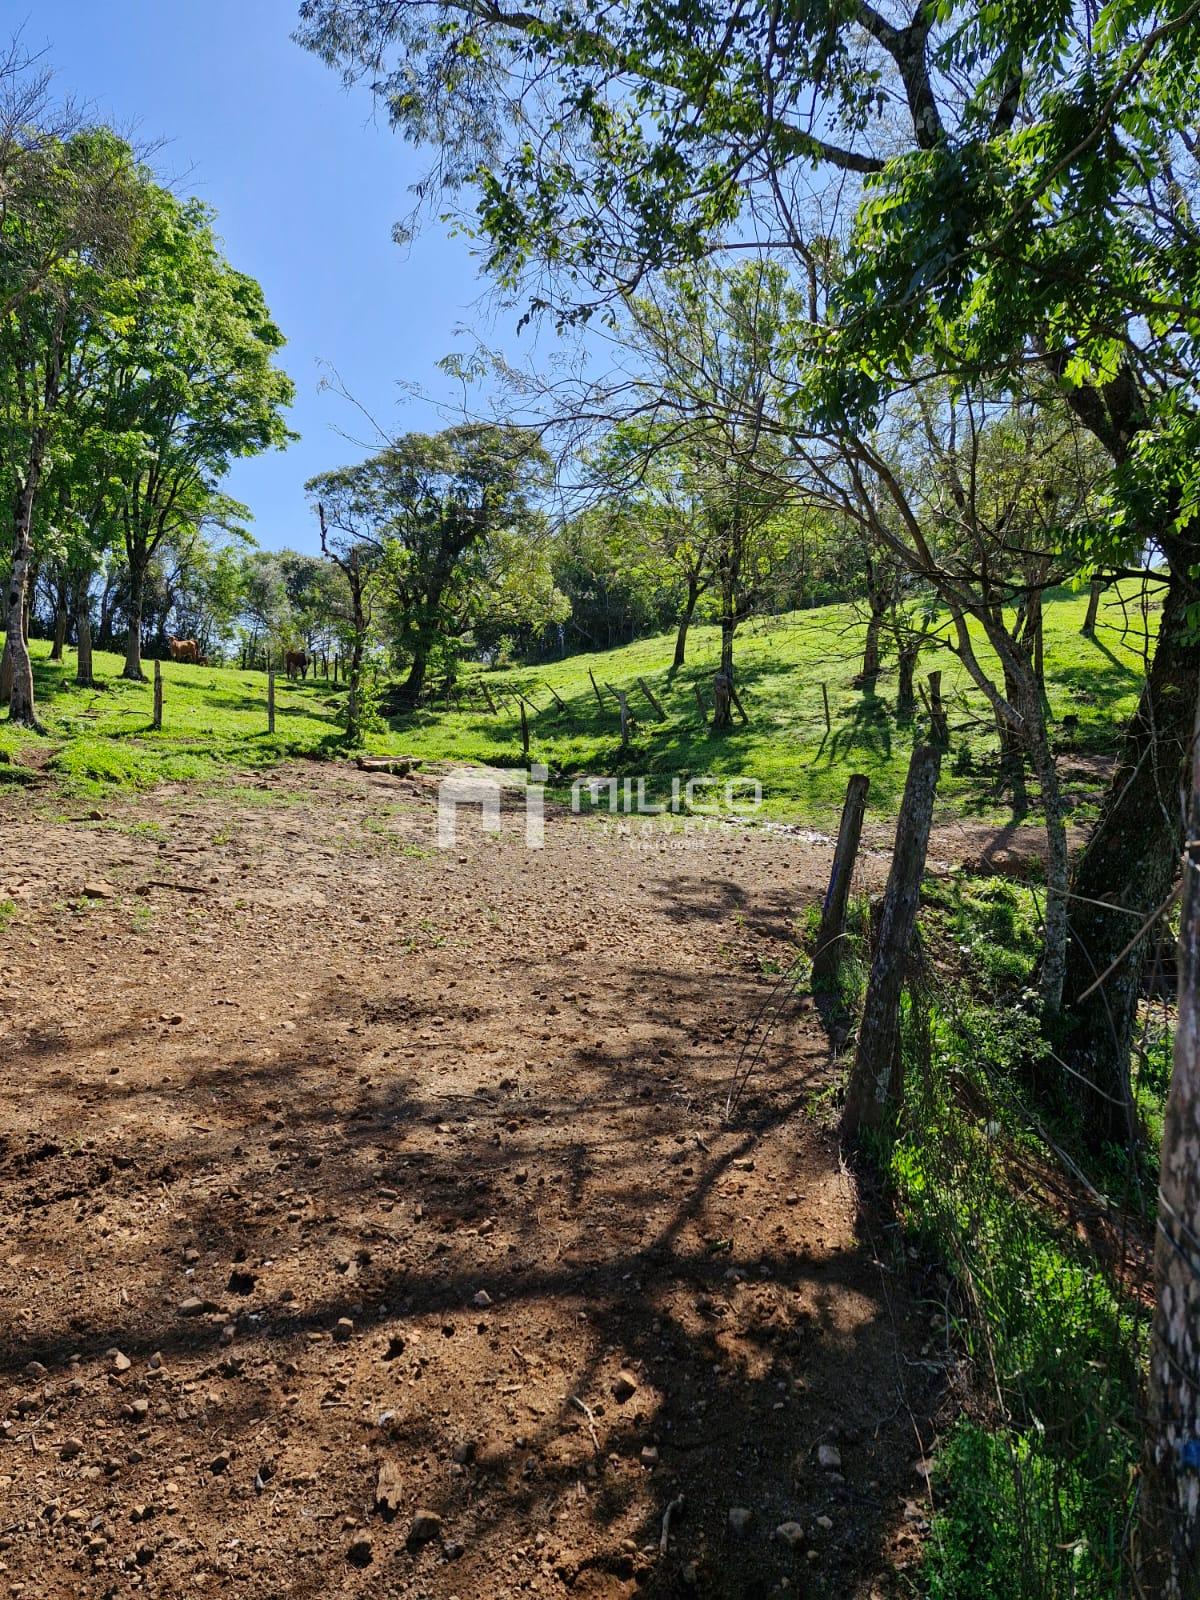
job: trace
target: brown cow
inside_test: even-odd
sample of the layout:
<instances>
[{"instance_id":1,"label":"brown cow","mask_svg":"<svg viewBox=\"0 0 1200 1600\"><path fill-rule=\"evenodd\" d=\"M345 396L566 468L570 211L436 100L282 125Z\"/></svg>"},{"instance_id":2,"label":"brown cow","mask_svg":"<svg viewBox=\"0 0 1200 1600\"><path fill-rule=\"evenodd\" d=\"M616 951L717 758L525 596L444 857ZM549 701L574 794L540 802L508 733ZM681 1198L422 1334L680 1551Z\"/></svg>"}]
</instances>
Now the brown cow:
<instances>
[{"instance_id":1,"label":"brown cow","mask_svg":"<svg viewBox=\"0 0 1200 1600\"><path fill-rule=\"evenodd\" d=\"M172 660L180 663L197 665L201 664L201 657L197 640L184 640L172 638L168 640L170 656Z\"/></svg>"},{"instance_id":2,"label":"brown cow","mask_svg":"<svg viewBox=\"0 0 1200 1600\"><path fill-rule=\"evenodd\" d=\"M298 676L302 679L305 679L310 662L307 653L303 651L286 651L285 656L285 664L286 674L289 679L293 679Z\"/></svg>"}]
</instances>

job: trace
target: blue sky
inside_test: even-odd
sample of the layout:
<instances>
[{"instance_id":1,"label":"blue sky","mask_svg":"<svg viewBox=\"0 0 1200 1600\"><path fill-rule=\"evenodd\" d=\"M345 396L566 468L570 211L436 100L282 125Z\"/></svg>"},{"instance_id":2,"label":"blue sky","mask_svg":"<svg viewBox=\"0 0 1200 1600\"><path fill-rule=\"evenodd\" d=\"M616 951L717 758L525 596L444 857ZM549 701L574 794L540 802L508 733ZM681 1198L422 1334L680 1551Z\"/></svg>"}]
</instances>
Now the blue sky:
<instances>
[{"instance_id":1,"label":"blue sky","mask_svg":"<svg viewBox=\"0 0 1200 1600\"><path fill-rule=\"evenodd\" d=\"M318 547L302 488L307 477L362 453L335 430L366 437L369 425L337 396L319 392L323 361L334 365L346 387L381 423L395 431L444 425L434 406L405 397L396 384L413 382L453 403L455 391L434 367L440 357L469 343L454 332L464 322L497 339L468 245L433 228L403 251L390 238L391 225L409 210L407 187L422 171L422 157L375 119L368 93L344 91L336 74L291 42L297 0L30 0L4 0L0 29L21 28L26 47L46 50L61 93L69 93L139 143L165 142L153 160L163 179L215 206L227 254L235 266L261 280L275 318L290 342L282 360L299 390L290 425L304 437L287 451L237 464L225 487L253 510L255 537L265 546Z\"/></svg>"}]
</instances>

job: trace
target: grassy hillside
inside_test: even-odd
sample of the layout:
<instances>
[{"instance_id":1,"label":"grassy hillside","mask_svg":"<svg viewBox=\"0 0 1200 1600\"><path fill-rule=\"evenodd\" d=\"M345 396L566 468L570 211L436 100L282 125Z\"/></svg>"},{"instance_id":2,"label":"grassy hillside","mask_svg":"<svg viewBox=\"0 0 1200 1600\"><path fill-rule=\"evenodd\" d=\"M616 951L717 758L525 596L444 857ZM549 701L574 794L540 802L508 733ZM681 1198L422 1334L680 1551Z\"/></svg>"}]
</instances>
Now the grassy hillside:
<instances>
[{"instance_id":1,"label":"grassy hillside","mask_svg":"<svg viewBox=\"0 0 1200 1600\"><path fill-rule=\"evenodd\" d=\"M464 681L486 683L493 693L526 692L540 709L530 717L531 755L561 774L649 774L668 788L671 776L756 777L763 786L765 815L824 824L835 814L852 770L871 776L873 809L883 811L897 804L915 728L894 716L895 672L886 669L873 695L851 685L861 657L863 626L851 607L835 606L756 621L738 635L739 689L751 721L717 737L699 719L694 685L709 680L718 660L717 629L694 628L685 669L669 677L673 636L661 635L615 651L575 656L542 667L470 671ZM119 658L97 655L98 690L76 689L72 653L64 664L49 663L47 643L33 642L44 737L0 726L0 776L18 782L31 764L49 770L77 792L210 776L224 768L266 765L289 754L338 755L344 691L322 682L278 683L276 734L266 734L265 674L164 663L166 709L162 733L150 729L151 689L121 680ZM1147 639L1137 591L1133 586L1107 594L1096 641L1079 636L1086 598L1061 591L1047 598L1046 661L1050 701L1061 749L1087 754L1111 750L1137 699ZM429 708L398 718L366 739L370 750L499 765L519 765L522 752L516 708L511 701L492 714L479 705ZM932 650L922 657L921 674L940 667L954 735L942 787L942 800L964 811L990 811L996 740L989 711L952 654ZM588 670L601 686L625 689L638 724L629 749L621 756L616 702L608 693L598 705ZM644 677L667 715L660 723L636 683ZM828 688L832 729L826 733L821 683ZM1078 730L1068 736L1060 725L1067 714L1078 717Z\"/></svg>"}]
</instances>

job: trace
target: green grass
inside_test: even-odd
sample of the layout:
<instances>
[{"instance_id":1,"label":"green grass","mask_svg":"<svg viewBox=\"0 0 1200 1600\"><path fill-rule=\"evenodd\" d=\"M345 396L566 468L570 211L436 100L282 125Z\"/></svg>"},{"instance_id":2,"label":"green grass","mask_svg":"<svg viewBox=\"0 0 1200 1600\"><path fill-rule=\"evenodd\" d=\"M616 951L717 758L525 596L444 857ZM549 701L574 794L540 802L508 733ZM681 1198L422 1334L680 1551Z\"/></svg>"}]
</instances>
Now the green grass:
<instances>
[{"instance_id":1,"label":"green grass","mask_svg":"<svg viewBox=\"0 0 1200 1600\"><path fill-rule=\"evenodd\" d=\"M527 692L541 709L530 721L531 753L559 773L642 773L661 776L665 788L673 775L750 776L763 784L764 816L827 825L838 815L849 773L861 771L872 779L871 810L894 813L901 794L916 725L895 718L895 671L885 670L873 695L851 685L861 663L863 628L852 607L835 605L753 622L739 631L736 656L739 690L751 722L715 736L700 721L694 685L708 686L719 659L719 632L712 626L692 629L686 667L672 679L669 672L675 636L662 634L610 652L578 655L544 666L475 672L466 678L502 692L514 688ZM1123 638L1107 627L1095 643L1080 636L1086 597L1059 590L1047 598L1045 652L1049 697L1059 746L1088 754L1112 752L1140 691L1145 643L1130 584L1128 592L1130 630ZM944 768L940 798L953 809L991 815L996 740L991 713L953 654L931 649L921 659L921 675L940 668L950 709L954 754ZM406 753L502 765L520 764L521 746L515 706L498 714L437 706L393 723ZM588 677L589 668L599 684L625 690L639 725L629 751L620 756L617 703L608 695L600 708ZM659 723L635 680L643 676L668 715ZM1060 726L1067 714L1078 717L1078 730L1067 741ZM821 682L829 689L831 732L825 730ZM554 705L549 687L567 704L565 712ZM1101 616L1121 618L1112 608Z\"/></svg>"},{"instance_id":2,"label":"green grass","mask_svg":"<svg viewBox=\"0 0 1200 1600\"><path fill-rule=\"evenodd\" d=\"M120 657L97 652L93 662L97 688L83 690L74 683L74 652L62 663L50 662L47 641L33 640L35 694L44 736L0 723L0 773L15 783L34 765L56 776L68 791L97 795L113 787L145 788L161 782L213 779L226 770L269 766L291 755L336 754L341 734L337 719L343 692L321 683L294 684L278 679L276 733L267 734L265 673L164 663L164 726L160 733L152 729L152 686L122 679Z\"/></svg>"},{"instance_id":3,"label":"green grass","mask_svg":"<svg viewBox=\"0 0 1200 1600\"><path fill-rule=\"evenodd\" d=\"M697 712L695 685L707 687L718 660L719 631L702 625L692 630L685 669L671 677L672 634L662 634L610 652L578 655L548 665L501 670L467 669L463 682L486 684L493 693L526 692L540 709L530 717L531 753L558 774L647 774L666 792L673 776L755 777L762 785L764 816L828 826L835 818L851 771L871 777L873 812L887 814L898 804L913 738L922 726L895 717L895 678L886 668L873 694L851 685L861 659L863 627L852 606L832 606L751 622L738 633L739 690L751 720L722 736L710 733ZM122 680L120 658L98 654L94 667L102 688L82 691L73 683L74 659L51 664L46 641L33 641L36 688L45 737L0 725L0 781L21 782L27 762L42 766L77 793L215 777L228 768L264 767L290 755L331 756L341 752L344 690L321 682L277 683L276 733L267 735L264 673L165 663L164 731L151 730L151 687ZM1127 587L1129 632L1110 625L1124 620L1120 607L1108 604L1099 642L1079 636L1086 600L1064 590L1047 597L1046 676L1059 745L1090 754L1112 750L1139 692L1145 645L1133 585ZM496 712L438 705L399 717L365 741L373 751L505 766L522 764L518 712L511 701ZM952 654L932 649L922 657L921 674L940 668L954 736L940 791L944 807L992 816L995 735L989 710ZM589 668L600 685L626 690L637 724L629 749L620 753L616 701L608 694L599 706L589 679ZM667 713L658 723L636 681L644 677ZM1066 741L1060 719L1076 715L1079 729ZM821 683L828 689L832 728L825 728Z\"/></svg>"},{"instance_id":4,"label":"green grass","mask_svg":"<svg viewBox=\"0 0 1200 1600\"><path fill-rule=\"evenodd\" d=\"M934 1600L1113 1600L1127 1592L1124 1560L1140 1441L1139 1382L1145 1359L1144 1309L1102 1265L1060 1186L1044 1180L1058 1165L1026 1102L1045 1051L1029 981L1037 948L1037 910L1028 887L958 875L927 890L922 928L933 971L905 1003L905 1096L894 1135L878 1148L903 1225L954 1281L944 1303L956 1358L974 1374L970 1403L937 1447L934 1514L925 1553L923 1590ZM1117 1183L1113 1215L1134 1199Z\"/></svg>"}]
</instances>

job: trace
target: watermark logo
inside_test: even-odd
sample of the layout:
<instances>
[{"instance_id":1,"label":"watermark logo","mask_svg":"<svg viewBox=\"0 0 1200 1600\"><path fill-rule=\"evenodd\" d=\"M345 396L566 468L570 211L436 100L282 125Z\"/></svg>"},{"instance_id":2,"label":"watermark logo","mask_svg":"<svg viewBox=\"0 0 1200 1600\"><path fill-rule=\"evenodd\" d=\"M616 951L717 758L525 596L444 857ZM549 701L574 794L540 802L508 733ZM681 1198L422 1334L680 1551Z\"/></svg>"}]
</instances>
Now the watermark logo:
<instances>
[{"instance_id":1,"label":"watermark logo","mask_svg":"<svg viewBox=\"0 0 1200 1600\"><path fill-rule=\"evenodd\" d=\"M481 814L481 824L485 832L497 833L501 832L501 807L503 787L499 781L483 774L458 774L445 778L438 786L437 844L441 848L453 848L457 841L457 816L460 807L479 807ZM526 845L530 850L544 847L544 786L549 773L545 764L535 763L531 767L524 788Z\"/></svg>"},{"instance_id":2,"label":"watermark logo","mask_svg":"<svg viewBox=\"0 0 1200 1600\"><path fill-rule=\"evenodd\" d=\"M656 799L650 794L654 779L639 777L579 777L570 785L570 809L573 814L603 814L623 820L685 817L695 824L748 819L763 806L763 787L757 778L702 775L689 778L672 777L669 794ZM501 830L502 798L506 787L521 793L524 802L526 847L541 850L545 841L544 793L549 771L544 764L534 763L528 771L494 776L486 771L453 773L438 785L437 843L440 848L454 848L457 843L457 821L460 808L479 809L483 831L498 834Z\"/></svg>"}]
</instances>

